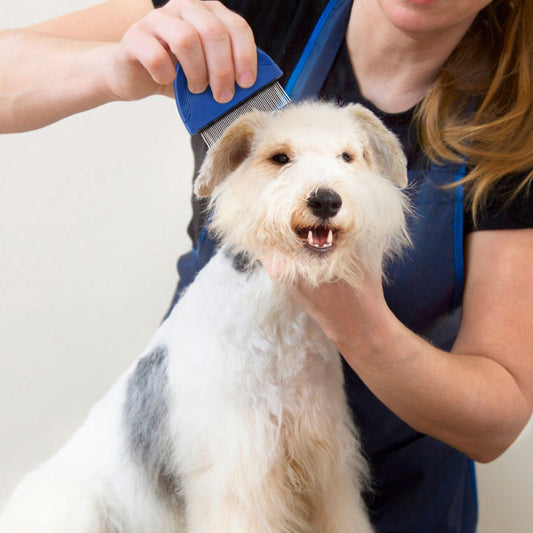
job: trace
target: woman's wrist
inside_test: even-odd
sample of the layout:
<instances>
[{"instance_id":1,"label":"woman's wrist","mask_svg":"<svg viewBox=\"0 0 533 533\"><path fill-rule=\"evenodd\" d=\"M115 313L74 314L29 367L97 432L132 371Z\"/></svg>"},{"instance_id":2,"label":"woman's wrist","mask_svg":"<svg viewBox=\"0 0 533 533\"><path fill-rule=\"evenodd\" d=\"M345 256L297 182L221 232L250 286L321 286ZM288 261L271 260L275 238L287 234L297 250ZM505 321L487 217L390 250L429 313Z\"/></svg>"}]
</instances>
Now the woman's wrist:
<instances>
[{"instance_id":1,"label":"woman's wrist","mask_svg":"<svg viewBox=\"0 0 533 533\"><path fill-rule=\"evenodd\" d=\"M390 368L397 365L401 360L406 358L407 354L403 351L398 349L402 342L402 338L411 332L406 332L404 327L386 305L382 306L377 305L366 307L363 320L348 329L332 332L330 337L350 366L357 372L381 372L383 368Z\"/></svg>"}]
</instances>

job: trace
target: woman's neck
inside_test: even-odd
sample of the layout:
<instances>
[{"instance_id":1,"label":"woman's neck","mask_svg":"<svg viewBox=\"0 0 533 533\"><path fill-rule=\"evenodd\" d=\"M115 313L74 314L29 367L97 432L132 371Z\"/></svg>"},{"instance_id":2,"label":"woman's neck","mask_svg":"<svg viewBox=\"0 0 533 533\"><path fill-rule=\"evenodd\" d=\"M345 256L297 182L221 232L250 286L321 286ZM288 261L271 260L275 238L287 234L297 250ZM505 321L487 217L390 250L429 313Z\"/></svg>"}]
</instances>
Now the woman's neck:
<instances>
[{"instance_id":1,"label":"woman's neck","mask_svg":"<svg viewBox=\"0 0 533 533\"><path fill-rule=\"evenodd\" d=\"M355 0L346 35L346 40L351 61L362 95L384 112L397 113L410 109L424 97L437 76L443 65L465 33L469 25L431 31L407 32L395 26L384 13L376 0Z\"/></svg>"}]
</instances>

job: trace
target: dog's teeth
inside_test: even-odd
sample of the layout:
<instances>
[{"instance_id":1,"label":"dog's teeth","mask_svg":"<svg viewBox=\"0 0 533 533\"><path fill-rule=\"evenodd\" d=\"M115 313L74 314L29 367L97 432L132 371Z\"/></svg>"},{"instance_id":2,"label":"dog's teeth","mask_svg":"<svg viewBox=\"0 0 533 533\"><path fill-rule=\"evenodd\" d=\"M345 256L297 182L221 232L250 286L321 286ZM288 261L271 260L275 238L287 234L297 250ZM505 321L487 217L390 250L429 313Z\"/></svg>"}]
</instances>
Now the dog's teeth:
<instances>
[{"instance_id":1,"label":"dog's teeth","mask_svg":"<svg viewBox=\"0 0 533 533\"><path fill-rule=\"evenodd\" d=\"M333 234L331 229L330 228L327 239L327 243L328 245L332 245L333 241Z\"/></svg>"},{"instance_id":2,"label":"dog's teeth","mask_svg":"<svg viewBox=\"0 0 533 533\"><path fill-rule=\"evenodd\" d=\"M312 245L314 244L313 237L313 235L312 230L309 230L308 235L308 239L307 239L309 244Z\"/></svg>"}]
</instances>

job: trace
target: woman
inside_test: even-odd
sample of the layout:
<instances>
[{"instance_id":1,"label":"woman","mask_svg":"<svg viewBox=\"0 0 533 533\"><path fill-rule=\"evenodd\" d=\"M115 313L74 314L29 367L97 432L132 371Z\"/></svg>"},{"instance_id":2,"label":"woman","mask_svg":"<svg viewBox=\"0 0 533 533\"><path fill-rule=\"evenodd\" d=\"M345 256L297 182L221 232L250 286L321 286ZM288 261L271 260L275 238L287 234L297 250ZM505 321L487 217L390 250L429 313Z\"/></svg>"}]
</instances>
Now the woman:
<instances>
[{"instance_id":1,"label":"woman","mask_svg":"<svg viewBox=\"0 0 533 533\"><path fill-rule=\"evenodd\" d=\"M387 269L391 282L384 292L380 278L369 277L364 291L354 292L339 283L312 290L295 286L294 293L336 344L346 360L347 391L374 474L375 488L368 501L377 532L465 532L475 530L475 494L470 459L489 461L497 457L513 442L530 417L533 401L533 333L530 326L533 298L528 267L533 259L533 221L526 191L533 160L527 147L533 136L530 87L533 64L529 56L533 7L530 0L512 2L500 0L357 0L351 9L345 38L319 92L321 97L364 102L400 135L408 156L413 199L420 216L411 222L415 243L413 254ZM209 84L219 102L231 99L234 83L249 87L255 78L255 41L279 63L289 80L329 2L314 0L259 3L230 0L223 4L191 0L173 0L154 12L149 0L111 0L98 7L1 36L0 79L0 131L18 131L39 127L68 115L117 99L137 99L155 93L170 95L176 57L183 66L192 92L201 92ZM212 251L209 242L201 242L201 211L197 205L190 235L205 261ZM461 180L466 173L467 204L463 209L461 189L440 187ZM180 261L181 280L186 281L200 265ZM37 46L46 52L33 65L29 51ZM449 314L461 306L462 310L458 332ZM202 156L202 141L193 139L198 161ZM461 263L463 247L466 273L463 289ZM449 162L440 166L429 161L427 155ZM451 331L452 344L443 336Z\"/></svg>"}]
</instances>

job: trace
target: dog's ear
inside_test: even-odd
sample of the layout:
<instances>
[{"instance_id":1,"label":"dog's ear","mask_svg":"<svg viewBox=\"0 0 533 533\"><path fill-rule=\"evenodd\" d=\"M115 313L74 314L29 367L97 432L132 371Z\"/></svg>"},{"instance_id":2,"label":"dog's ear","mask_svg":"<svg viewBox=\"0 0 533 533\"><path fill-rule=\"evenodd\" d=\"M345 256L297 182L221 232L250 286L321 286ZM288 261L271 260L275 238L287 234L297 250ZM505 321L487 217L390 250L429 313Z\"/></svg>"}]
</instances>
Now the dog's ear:
<instances>
[{"instance_id":1,"label":"dog's ear","mask_svg":"<svg viewBox=\"0 0 533 533\"><path fill-rule=\"evenodd\" d=\"M407 173L407 162L400 143L396 136L388 130L378 117L373 113L360 104L352 104L346 107L351 112L357 123L363 127L369 142L369 153L370 165L375 165L379 173L390 180L395 184L401 187L406 187L408 182Z\"/></svg>"},{"instance_id":2,"label":"dog's ear","mask_svg":"<svg viewBox=\"0 0 533 533\"><path fill-rule=\"evenodd\" d=\"M195 182L194 191L199 198L210 196L215 187L226 177L236 169L250 154L255 133L264 119L265 113L254 111L244 115L231 124L226 130L223 135L208 151Z\"/></svg>"}]
</instances>

